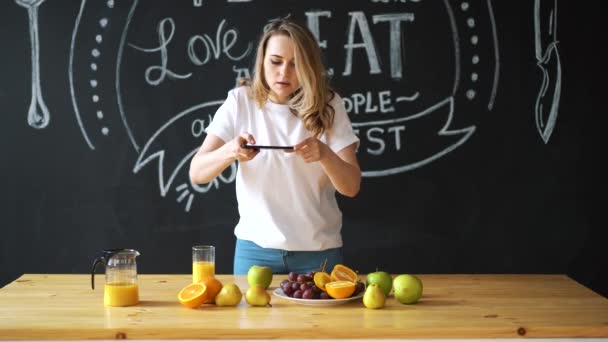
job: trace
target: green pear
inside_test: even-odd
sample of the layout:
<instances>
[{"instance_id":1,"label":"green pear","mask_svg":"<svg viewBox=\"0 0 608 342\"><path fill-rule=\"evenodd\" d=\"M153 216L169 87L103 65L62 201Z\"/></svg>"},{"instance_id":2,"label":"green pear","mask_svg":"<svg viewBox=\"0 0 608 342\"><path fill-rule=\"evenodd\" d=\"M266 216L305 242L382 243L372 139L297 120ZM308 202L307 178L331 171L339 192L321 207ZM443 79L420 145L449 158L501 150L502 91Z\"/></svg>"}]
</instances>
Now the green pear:
<instances>
[{"instance_id":1,"label":"green pear","mask_svg":"<svg viewBox=\"0 0 608 342\"><path fill-rule=\"evenodd\" d=\"M385 296L389 295L392 288L392 284L393 280L390 274L386 272L382 271L377 271L368 274L366 278L366 285L369 286L373 284L378 284L384 292Z\"/></svg>"},{"instance_id":2,"label":"green pear","mask_svg":"<svg viewBox=\"0 0 608 342\"><path fill-rule=\"evenodd\" d=\"M246 291L245 298L247 303L252 306L270 306L270 300L271 300L270 296L263 286L259 285L254 285Z\"/></svg>"},{"instance_id":3,"label":"green pear","mask_svg":"<svg viewBox=\"0 0 608 342\"><path fill-rule=\"evenodd\" d=\"M248 271L247 278L249 286L260 285L265 289L268 289L272 281L273 274L272 273L272 268L264 266L252 265Z\"/></svg>"},{"instance_id":4,"label":"green pear","mask_svg":"<svg viewBox=\"0 0 608 342\"><path fill-rule=\"evenodd\" d=\"M386 297L383 290L380 285L376 284L372 284L366 288L363 298L363 303L366 308L375 309L381 308L385 306Z\"/></svg>"},{"instance_id":5,"label":"green pear","mask_svg":"<svg viewBox=\"0 0 608 342\"><path fill-rule=\"evenodd\" d=\"M423 290L423 285L421 280L417 277L413 275L407 274L403 274L398 276L393 279L393 284L394 296L400 303L405 304L412 304L417 302L421 298Z\"/></svg>"},{"instance_id":6,"label":"green pear","mask_svg":"<svg viewBox=\"0 0 608 342\"><path fill-rule=\"evenodd\" d=\"M242 298L242 293L240 289L236 284L232 283L227 283L229 284L224 285L220 291L215 298L215 304L219 306L236 306L241 302Z\"/></svg>"}]
</instances>

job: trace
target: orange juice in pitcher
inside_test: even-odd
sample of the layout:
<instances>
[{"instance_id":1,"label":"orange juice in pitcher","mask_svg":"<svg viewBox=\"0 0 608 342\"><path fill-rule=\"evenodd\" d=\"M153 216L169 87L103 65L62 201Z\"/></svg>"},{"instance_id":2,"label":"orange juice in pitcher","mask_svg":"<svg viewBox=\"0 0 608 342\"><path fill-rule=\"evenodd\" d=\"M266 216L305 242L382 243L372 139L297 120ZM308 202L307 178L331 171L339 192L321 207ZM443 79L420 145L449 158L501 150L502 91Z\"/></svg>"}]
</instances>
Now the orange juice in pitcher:
<instances>
[{"instance_id":1,"label":"orange juice in pitcher","mask_svg":"<svg viewBox=\"0 0 608 342\"><path fill-rule=\"evenodd\" d=\"M112 283L105 284L104 289L104 305L109 306L130 306L138 304L139 300L138 289L138 285L133 283L121 282L123 283L118 282Z\"/></svg>"}]
</instances>

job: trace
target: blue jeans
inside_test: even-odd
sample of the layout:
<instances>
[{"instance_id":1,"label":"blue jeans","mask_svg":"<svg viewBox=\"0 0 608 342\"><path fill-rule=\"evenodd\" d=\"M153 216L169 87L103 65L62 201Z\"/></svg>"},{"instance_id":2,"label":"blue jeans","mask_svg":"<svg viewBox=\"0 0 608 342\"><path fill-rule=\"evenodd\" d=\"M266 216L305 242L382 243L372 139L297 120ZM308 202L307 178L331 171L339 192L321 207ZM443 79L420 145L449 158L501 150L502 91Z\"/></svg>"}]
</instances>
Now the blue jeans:
<instances>
[{"instance_id":1,"label":"blue jeans","mask_svg":"<svg viewBox=\"0 0 608 342\"><path fill-rule=\"evenodd\" d=\"M321 265L327 260L325 268L326 272L330 272L336 264L342 263L343 256L341 247L320 251L289 251L278 249L264 248L250 241L246 240L237 239L235 248L234 267L234 274L247 274L250 267L254 265L271 267L273 274L286 274L290 272L305 273L312 271L318 271Z\"/></svg>"}]
</instances>

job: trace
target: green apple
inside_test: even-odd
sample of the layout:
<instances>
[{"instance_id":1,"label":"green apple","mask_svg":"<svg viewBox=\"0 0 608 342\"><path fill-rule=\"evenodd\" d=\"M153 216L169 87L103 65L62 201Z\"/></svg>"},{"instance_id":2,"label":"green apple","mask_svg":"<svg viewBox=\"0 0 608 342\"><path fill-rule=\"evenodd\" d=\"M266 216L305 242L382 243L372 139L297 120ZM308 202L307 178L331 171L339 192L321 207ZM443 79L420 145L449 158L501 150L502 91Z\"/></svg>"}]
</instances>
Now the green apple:
<instances>
[{"instance_id":1,"label":"green apple","mask_svg":"<svg viewBox=\"0 0 608 342\"><path fill-rule=\"evenodd\" d=\"M271 267L252 265L248 271L247 278L249 286L259 285L266 289L269 287L273 276Z\"/></svg>"},{"instance_id":2,"label":"green apple","mask_svg":"<svg viewBox=\"0 0 608 342\"><path fill-rule=\"evenodd\" d=\"M384 307L386 298L384 291L379 284L372 284L366 288L363 298L363 303L366 308L375 309Z\"/></svg>"},{"instance_id":3,"label":"green apple","mask_svg":"<svg viewBox=\"0 0 608 342\"><path fill-rule=\"evenodd\" d=\"M393 280L390 274L386 272L382 271L377 271L368 274L366 278L366 286L369 286L373 284L378 284L384 293L385 296L388 296L391 290Z\"/></svg>"},{"instance_id":4,"label":"green apple","mask_svg":"<svg viewBox=\"0 0 608 342\"><path fill-rule=\"evenodd\" d=\"M393 279L393 289L395 298L402 304L412 304L417 302L421 298L423 290L423 285L421 280L417 277L413 275L407 274L399 275Z\"/></svg>"}]
</instances>

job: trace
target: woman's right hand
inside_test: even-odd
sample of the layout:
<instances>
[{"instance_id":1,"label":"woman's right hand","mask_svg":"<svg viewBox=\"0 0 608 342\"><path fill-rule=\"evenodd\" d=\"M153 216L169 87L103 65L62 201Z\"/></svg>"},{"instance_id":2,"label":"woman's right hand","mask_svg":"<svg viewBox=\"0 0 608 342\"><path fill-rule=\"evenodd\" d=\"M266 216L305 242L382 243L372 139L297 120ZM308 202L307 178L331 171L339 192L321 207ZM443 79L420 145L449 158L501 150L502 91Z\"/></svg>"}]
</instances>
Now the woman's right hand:
<instances>
[{"instance_id":1,"label":"woman's right hand","mask_svg":"<svg viewBox=\"0 0 608 342\"><path fill-rule=\"evenodd\" d=\"M228 143L228 150L232 158L237 160L240 162L246 162L252 160L260 151L256 149L244 148L242 147L246 144L255 144L255 140L252 134L247 133L243 133L236 137Z\"/></svg>"},{"instance_id":2,"label":"woman's right hand","mask_svg":"<svg viewBox=\"0 0 608 342\"><path fill-rule=\"evenodd\" d=\"M205 138L202 145L192 159L190 165L189 176L192 183L197 184L205 184L211 181L219 175L236 160L240 162L246 162L252 160L260 152L253 149L246 149L241 146L248 144L255 144L255 139L250 133L244 133L227 142L213 134L208 134Z\"/></svg>"}]
</instances>

